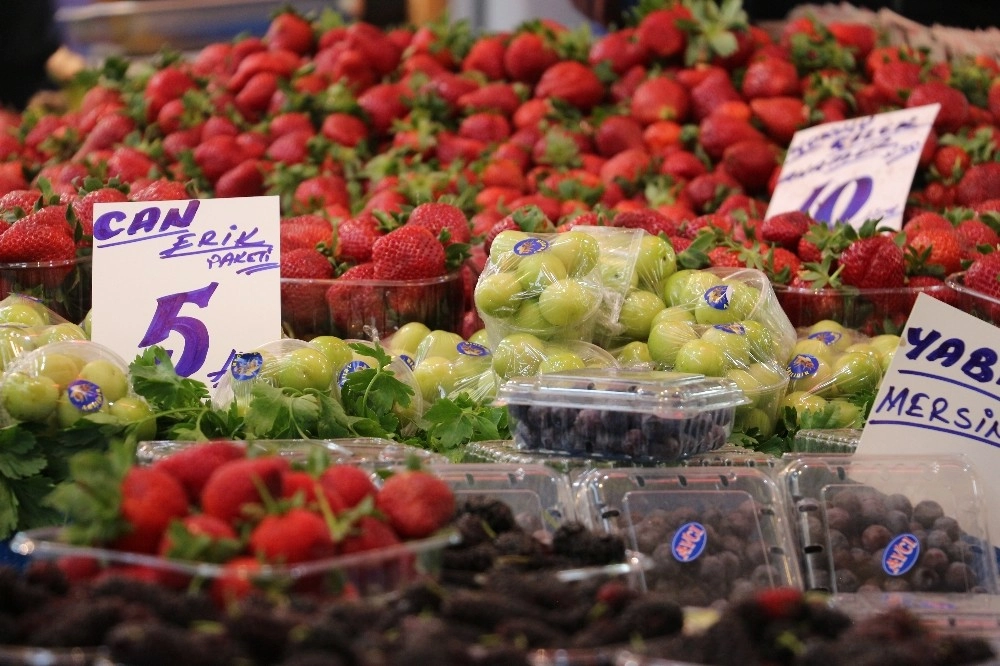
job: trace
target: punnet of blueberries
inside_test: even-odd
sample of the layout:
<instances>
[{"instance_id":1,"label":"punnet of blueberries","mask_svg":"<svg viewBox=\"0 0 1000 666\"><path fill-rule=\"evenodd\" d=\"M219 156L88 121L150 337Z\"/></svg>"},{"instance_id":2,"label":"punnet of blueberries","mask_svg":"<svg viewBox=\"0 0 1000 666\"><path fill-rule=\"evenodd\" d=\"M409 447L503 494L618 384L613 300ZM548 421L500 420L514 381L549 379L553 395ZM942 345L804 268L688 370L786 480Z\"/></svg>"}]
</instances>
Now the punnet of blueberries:
<instances>
[{"instance_id":1,"label":"punnet of blueberries","mask_svg":"<svg viewBox=\"0 0 1000 666\"><path fill-rule=\"evenodd\" d=\"M729 380L692 374L645 370L595 369L559 372L509 380L500 388L499 399L508 409L513 439L519 448L582 456L621 458L642 462L671 462L721 447L732 431L736 407L746 402L746 398L736 385Z\"/></svg>"}]
</instances>

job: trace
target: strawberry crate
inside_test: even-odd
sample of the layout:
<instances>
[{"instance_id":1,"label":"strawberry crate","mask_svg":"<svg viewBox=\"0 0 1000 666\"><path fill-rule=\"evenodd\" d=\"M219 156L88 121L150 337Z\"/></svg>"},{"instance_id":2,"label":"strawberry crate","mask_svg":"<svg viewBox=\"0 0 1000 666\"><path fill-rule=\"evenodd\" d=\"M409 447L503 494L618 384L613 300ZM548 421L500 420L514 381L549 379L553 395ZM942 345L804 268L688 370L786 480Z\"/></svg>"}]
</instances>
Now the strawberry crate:
<instances>
[{"instance_id":1,"label":"strawberry crate","mask_svg":"<svg viewBox=\"0 0 1000 666\"><path fill-rule=\"evenodd\" d=\"M946 284L956 293L956 299L952 304L961 310L977 317L994 325L1000 325L1000 300L978 291L965 286L965 272L959 272L946 277Z\"/></svg>"},{"instance_id":2,"label":"strawberry crate","mask_svg":"<svg viewBox=\"0 0 1000 666\"><path fill-rule=\"evenodd\" d=\"M334 335L344 338L367 338L365 327L375 328L381 336L389 335L408 322L422 322L431 329L459 332L466 309L465 296L461 272L454 272L441 277L410 280L346 280L340 279L322 280L281 278L281 302L283 327L289 335L305 340L321 335Z\"/></svg>"},{"instance_id":3,"label":"strawberry crate","mask_svg":"<svg viewBox=\"0 0 1000 666\"><path fill-rule=\"evenodd\" d=\"M12 294L18 294L35 298L66 320L76 323L82 322L91 308L92 296L92 257L88 255L65 261L28 262L20 263L0 263L0 300Z\"/></svg>"},{"instance_id":4,"label":"strawberry crate","mask_svg":"<svg viewBox=\"0 0 1000 666\"><path fill-rule=\"evenodd\" d=\"M879 335L885 333L898 334L903 328L918 295L924 293L950 304L957 305L959 295L951 284L929 286L892 288L856 288L850 287L811 289L774 284L773 289L781 306L796 328L808 327L820 321L831 320L838 322L845 327L858 330L868 335Z\"/></svg>"}]
</instances>

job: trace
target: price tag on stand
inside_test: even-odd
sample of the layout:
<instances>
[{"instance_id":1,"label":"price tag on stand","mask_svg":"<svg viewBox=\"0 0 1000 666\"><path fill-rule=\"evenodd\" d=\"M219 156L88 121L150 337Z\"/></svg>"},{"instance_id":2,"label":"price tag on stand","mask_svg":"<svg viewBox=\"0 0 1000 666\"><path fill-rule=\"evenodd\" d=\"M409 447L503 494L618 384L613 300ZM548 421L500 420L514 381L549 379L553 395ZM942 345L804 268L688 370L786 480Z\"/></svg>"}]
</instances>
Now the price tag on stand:
<instances>
[{"instance_id":1,"label":"price tag on stand","mask_svg":"<svg viewBox=\"0 0 1000 666\"><path fill-rule=\"evenodd\" d=\"M978 472L987 504L991 509L988 525L992 539L1000 538L1000 484L986 481L1000 463L1000 359L997 342L1000 331L995 327L925 294L920 294L901 336L901 341L881 385L859 443L856 455L965 455ZM926 488L929 498L945 504L947 497L932 497L937 492L948 494L950 489Z\"/></svg>"},{"instance_id":2,"label":"price tag on stand","mask_svg":"<svg viewBox=\"0 0 1000 666\"><path fill-rule=\"evenodd\" d=\"M228 371L234 354L280 338L279 221L280 217L278 196L237 198L97 204L94 209L92 338L131 360L145 348L156 344L170 351L177 373L213 385Z\"/></svg>"},{"instance_id":3,"label":"price tag on stand","mask_svg":"<svg viewBox=\"0 0 1000 666\"><path fill-rule=\"evenodd\" d=\"M881 218L882 224L897 229L901 228L904 208L920 155L940 106L933 104L815 126L795 133L788 150L765 217L796 210L807 213L813 218L830 224L845 221L858 228L868 219Z\"/></svg>"}]
</instances>

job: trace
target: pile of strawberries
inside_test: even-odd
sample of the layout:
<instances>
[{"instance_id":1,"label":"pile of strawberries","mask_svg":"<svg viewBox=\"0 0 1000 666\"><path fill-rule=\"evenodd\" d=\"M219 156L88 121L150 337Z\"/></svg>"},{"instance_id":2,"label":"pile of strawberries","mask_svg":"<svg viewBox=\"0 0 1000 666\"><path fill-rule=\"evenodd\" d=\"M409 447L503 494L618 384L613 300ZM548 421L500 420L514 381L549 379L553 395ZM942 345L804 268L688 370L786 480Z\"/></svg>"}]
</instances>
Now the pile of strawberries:
<instances>
[{"instance_id":1,"label":"pile of strawberries","mask_svg":"<svg viewBox=\"0 0 1000 666\"><path fill-rule=\"evenodd\" d=\"M229 441L213 441L184 448L148 466L115 466L110 455L73 480L76 485L63 491L74 502L69 508L75 539L115 550L193 562L223 564L222 574L214 578L212 592L221 604L250 593L263 564L282 567L388 548L409 540L428 538L451 522L455 508L454 494L446 483L429 472L417 469L398 471L376 487L368 471L348 464L336 464L309 471L295 468L285 456L273 455L249 457L245 446ZM188 585L190 580L173 569L142 566L131 566L128 574L170 585ZM74 579L102 574L95 559L67 558L59 563ZM91 492L87 483L97 482L96 473L104 474L101 492Z\"/></svg>"},{"instance_id":2,"label":"pile of strawberries","mask_svg":"<svg viewBox=\"0 0 1000 666\"><path fill-rule=\"evenodd\" d=\"M155 197L281 195L284 276L307 278L403 279L447 272L447 248L468 243L474 260L467 284L482 263L482 240L516 223L509 214L532 205L553 229L580 222L634 226L670 236L679 253L699 239L685 260L689 264L749 263L766 267L776 280L790 285L898 284L900 275L852 277L851 262L883 264L880 252L859 260L841 257L856 238L828 234L806 220L761 222L784 154L797 128L909 106L939 103L943 106L923 152L905 217L951 211L951 227L917 239L905 234L903 284L948 272L995 245L995 221L983 215L1000 208L1000 64L986 56L940 63L909 47L883 46L871 25L793 20L775 38L748 23L738 1L695 3L645 3L632 24L598 37L548 21L527 22L509 33L474 35L464 23L441 23L385 30L362 22L345 25L331 13L311 20L289 11L276 16L265 35L211 44L187 61L164 55L149 72L113 61L89 77L80 105L68 112L38 111L0 116L0 196L0 211L20 236L43 238L9 253L0 234L0 261L60 257L72 252L60 219L57 233L30 213L47 181L61 206L75 209L87 177L122 183L128 198ZM318 307L315 295L298 300L289 290L286 309L307 312ZM345 301L334 291L321 297L335 305ZM886 251L897 268L900 254L875 240ZM85 236L86 214L76 213Z\"/></svg>"}]
</instances>

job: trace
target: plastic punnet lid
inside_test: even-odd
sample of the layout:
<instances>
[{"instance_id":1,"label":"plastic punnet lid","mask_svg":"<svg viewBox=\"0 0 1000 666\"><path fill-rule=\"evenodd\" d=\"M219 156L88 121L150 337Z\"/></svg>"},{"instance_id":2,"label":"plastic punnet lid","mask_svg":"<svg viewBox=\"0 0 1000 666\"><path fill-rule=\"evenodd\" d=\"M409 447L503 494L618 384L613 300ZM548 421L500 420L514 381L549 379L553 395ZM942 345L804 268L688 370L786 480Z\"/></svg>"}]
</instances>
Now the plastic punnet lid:
<instances>
[{"instance_id":1,"label":"plastic punnet lid","mask_svg":"<svg viewBox=\"0 0 1000 666\"><path fill-rule=\"evenodd\" d=\"M661 418L684 419L706 411L734 408L749 402L734 382L723 378L706 377L702 375L652 370L635 370L612 368L595 368L559 372L511 379L500 387L498 403L503 404L535 404L584 409L637 412L653 414Z\"/></svg>"}]
</instances>

